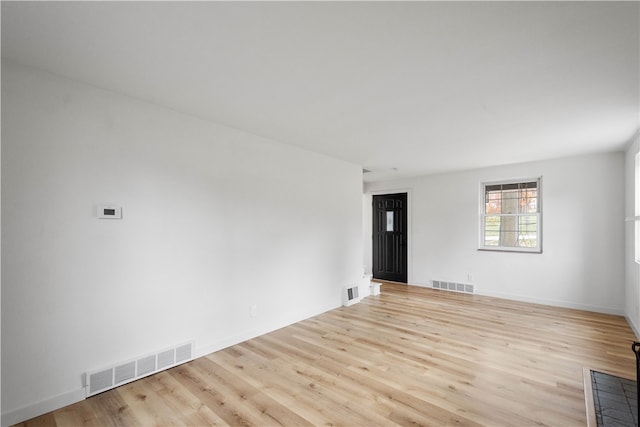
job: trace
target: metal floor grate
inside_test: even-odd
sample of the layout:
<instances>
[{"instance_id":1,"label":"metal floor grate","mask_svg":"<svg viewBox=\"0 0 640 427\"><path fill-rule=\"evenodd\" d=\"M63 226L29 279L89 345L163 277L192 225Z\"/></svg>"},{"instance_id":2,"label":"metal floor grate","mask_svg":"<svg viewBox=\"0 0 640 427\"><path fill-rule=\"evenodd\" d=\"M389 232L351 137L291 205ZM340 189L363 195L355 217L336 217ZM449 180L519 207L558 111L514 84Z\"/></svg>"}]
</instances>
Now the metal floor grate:
<instances>
[{"instance_id":1,"label":"metal floor grate","mask_svg":"<svg viewBox=\"0 0 640 427\"><path fill-rule=\"evenodd\" d=\"M636 381L635 381L591 370L591 381L593 393L594 403L598 427L628 426L630 427L638 425L637 389Z\"/></svg>"}]
</instances>

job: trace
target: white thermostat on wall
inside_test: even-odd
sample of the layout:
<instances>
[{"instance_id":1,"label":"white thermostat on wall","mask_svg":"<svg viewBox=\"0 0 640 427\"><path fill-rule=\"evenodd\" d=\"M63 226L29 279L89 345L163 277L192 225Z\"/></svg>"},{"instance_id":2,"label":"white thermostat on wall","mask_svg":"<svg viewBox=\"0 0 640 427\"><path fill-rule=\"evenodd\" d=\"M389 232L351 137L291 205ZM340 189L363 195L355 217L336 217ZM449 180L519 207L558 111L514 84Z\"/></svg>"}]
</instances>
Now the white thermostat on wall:
<instances>
[{"instance_id":1,"label":"white thermostat on wall","mask_svg":"<svg viewBox=\"0 0 640 427\"><path fill-rule=\"evenodd\" d=\"M97 215L99 219L122 219L122 207L115 205L98 205L97 210Z\"/></svg>"}]
</instances>

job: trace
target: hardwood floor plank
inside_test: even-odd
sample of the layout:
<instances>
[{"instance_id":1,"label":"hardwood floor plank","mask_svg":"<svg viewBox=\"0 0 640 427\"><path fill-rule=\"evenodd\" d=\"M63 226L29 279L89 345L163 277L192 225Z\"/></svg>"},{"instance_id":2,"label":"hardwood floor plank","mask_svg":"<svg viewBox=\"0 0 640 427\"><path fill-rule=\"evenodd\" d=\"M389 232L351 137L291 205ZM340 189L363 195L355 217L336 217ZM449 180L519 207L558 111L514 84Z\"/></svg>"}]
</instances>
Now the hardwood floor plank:
<instances>
[{"instance_id":1,"label":"hardwood floor plank","mask_svg":"<svg viewBox=\"0 0 640 427\"><path fill-rule=\"evenodd\" d=\"M36 417L23 423L18 424L17 426L24 427L44 427L55 426L56 421L53 413L49 413Z\"/></svg>"},{"instance_id":2,"label":"hardwood floor plank","mask_svg":"<svg viewBox=\"0 0 640 427\"><path fill-rule=\"evenodd\" d=\"M329 374L338 372L343 377L347 378L358 386L366 388L382 398L377 401L381 404L383 399L394 404L394 410L400 409L406 413L413 413L413 419L421 419L423 423L431 425L454 424L460 423L462 418L445 410L435 407L427 402L417 400L403 391L404 384L398 382L398 378L388 379L383 382L368 370L363 370L356 366L349 366L346 370L340 359L345 358L342 353L348 351L342 347L335 348L332 355L330 347L321 342L307 342L301 337L294 335L295 341L285 345L284 352L291 352L296 350L307 350L309 354L321 354L314 362L314 366L324 370ZM468 425L470 420L466 420Z\"/></svg>"},{"instance_id":3,"label":"hardwood floor plank","mask_svg":"<svg viewBox=\"0 0 640 427\"><path fill-rule=\"evenodd\" d=\"M95 412L92 401L85 400L72 405L68 406L54 412L55 418L55 423L51 426L65 426L100 427L101 425Z\"/></svg>"},{"instance_id":4,"label":"hardwood floor plank","mask_svg":"<svg viewBox=\"0 0 640 427\"><path fill-rule=\"evenodd\" d=\"M238 410L233 404L228 404L229 401L221 390L226 387L219 387L214 378L208 375L207 372L197 368L194 361L180 366L174 369L172 373L184 387L197 397L201 402L219 416L227 425L244 426L257 425L257 420L250 415Z\"/></svg>"},{"instance_id":5,"label":"hardwood floor plank","mask_svg":"<svg viewBox=\"0 0 640 427\"><path fill-rule=\"evenodd\" d=\"M165 371L157 374L145 381L137 381L118 388L119 393L122 398L136 414L140 426L179 425L227 425L223 420L217 417L215 413L204 406L201 401L184 388L180 384L169 372Z\"/></svg>"},{"instance_id":6,"label":"hardwood floor plank","mask_svg":"<svg viewBox=\"0 0 640 427\"><path fill-rule=\"evenodd\" d=\"M97 423L105 427L116 427L136 425L140 425L140 422L127 403L122 398L118 389L114 389L113 392L106 392L92 397L92 406L97 417Z\"/></svg>"},{"instance_id":7,"label":"hardwood floor plank","mask_svg":"<svg viewBox=\"0 0 640 427\"><path fill-rule=\"evenodd\" d=\"M244 380L244 378L216 362L214 357L205 357L198 360L203 363L203 369L215 372L224 383L233 384L233 392L243 401L244 410L250 409L256 413L254 414L262 419L261 425L313 425L309 421L305 419L270 397L263 392L262 387L257 387Z\"/></svg>"},{"instance_id":8,"label":"hardwood floor plank","mask_svg":"<svg viewBox=\"0 0 640 427\"><path fill-rule=\"evenodd\" d=\"M599 370L628 378L635 378L635 356L629 347L636 338L623 317L387 283L382 286L382 293L347 308L339 308L113 390L19 425L24 426L121 426L280 425L291 426L318 425L429 425L502 426L523 425L573 426L586 424L583 367Z\"/></svg>"},{"instance_id":9,"label":"hardwood floor plank","mask_svg":"<svg viewBox=\"0 0 640 427\"><path fill-rule=\"evenodd\" d=\"M269 394L273 393L273 388L278 388L282 391L290 390L291 394L288 398L296 411L303 407L309 421L316 425L329 425L344 424L348 419L350 424L371 425L384 419L378 419L368 411L358 412L358 408L354 408L350 405L350 401L354 396L344 394L344 390L334 381L335 373L328 375L321 371L316 370L308 364L300 364L286 356L286 353L282 353L283 357L274 359L272 363L255 365L248 363L243 366L243 370L265 380L265 386L269 386ZM260 372L253 371L256 367ZM210 356L217 358L218 354ZM256 341L257 346L261 345Z\"/></svg>"}]
</instances>

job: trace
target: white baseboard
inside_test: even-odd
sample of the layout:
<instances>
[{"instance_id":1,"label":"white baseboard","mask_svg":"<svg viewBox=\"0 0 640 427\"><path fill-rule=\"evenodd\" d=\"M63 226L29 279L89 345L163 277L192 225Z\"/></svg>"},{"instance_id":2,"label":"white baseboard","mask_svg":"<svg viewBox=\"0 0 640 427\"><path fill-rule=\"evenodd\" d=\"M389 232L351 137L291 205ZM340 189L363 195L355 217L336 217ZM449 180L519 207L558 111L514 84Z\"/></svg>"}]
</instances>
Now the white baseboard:
<instances>
[{"instance_id":1,"label":"white baseboard","mask_svg":"<svg viewBox=\"0 0 640 427\"><path fill-rule=\"evenodd\" d=\"M63 407L81 401L85 399L85 388L79 388L79 389L67 392L21 408L15 410L1 413L1 423L2 427L7 427L30 419L44 414Z\"/></svg>"},{"instance_id":2,"label":"white baseboard","mask_svg":"<svg viewBox=\"0 0 640 427\"><path fill-rule=\"evenodd\" d=\"M629 324L637 339L640 337L639 331L637 327L633 321L629 317L625 315L628 325Z\"/></svg>"},{"instance_id":3,"label":"white baseboard","mask_svg":"<svg viewBox=\"0 0 640 427\"><path fill-rule=\"evenodd\" d=\"M504 293L500 292L486 291L476 288L476 295L481 295L511 300L559 307L575 309L594 312L623 316L624 314L624 310L619 308L606 307L587 304L577 303L566 301L547 299L515 294Z\"/></svg>"},{"instance_id":4,"label":"white baseboard","mask_svg":"<svg viewBox=\"0 0 640 427\"><path fill-rule=\"evenodd\" d=\"M474 294L484 296L499 298L509 300L545 305L559 307L575 309L614 315L624 316L624 310L619 308L606 307L558 300L540 298L517 294L512 294L508 293L482 290L474 284L475 289ZM412 284L414 286L432 288L434 287L430 284ZM636 330L630 322L634 331L638 335Z\"/></svg>"}]
</instances>

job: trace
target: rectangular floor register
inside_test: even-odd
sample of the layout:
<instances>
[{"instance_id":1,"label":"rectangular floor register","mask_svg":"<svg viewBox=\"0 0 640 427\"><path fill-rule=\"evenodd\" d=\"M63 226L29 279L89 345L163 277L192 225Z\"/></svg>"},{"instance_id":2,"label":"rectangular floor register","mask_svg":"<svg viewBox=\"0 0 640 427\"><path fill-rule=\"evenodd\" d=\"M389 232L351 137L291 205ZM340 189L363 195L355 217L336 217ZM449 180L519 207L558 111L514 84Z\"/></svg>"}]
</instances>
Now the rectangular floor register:
<instances>
[{"instance_id":1,"label":"rectangular floor register","mask_svg":"<svg viewBox=\"0 0 640 427\"><path fill-rule=\"evenodd\" d=\"M593 398L592 402L593 408L587 408L587 412L592 411L590 415L595 415L593 426L603 427L626 426L632 427L638 425L638 406L637 385L636 381L631 380L596 371L589 370L589 380ZM584 392L588 392L587 387Z\"/></svg>"}]
</instances>

